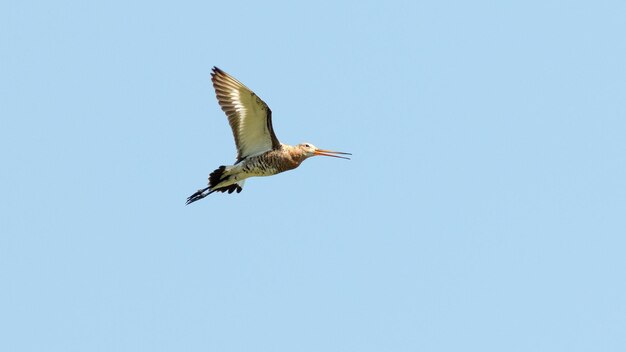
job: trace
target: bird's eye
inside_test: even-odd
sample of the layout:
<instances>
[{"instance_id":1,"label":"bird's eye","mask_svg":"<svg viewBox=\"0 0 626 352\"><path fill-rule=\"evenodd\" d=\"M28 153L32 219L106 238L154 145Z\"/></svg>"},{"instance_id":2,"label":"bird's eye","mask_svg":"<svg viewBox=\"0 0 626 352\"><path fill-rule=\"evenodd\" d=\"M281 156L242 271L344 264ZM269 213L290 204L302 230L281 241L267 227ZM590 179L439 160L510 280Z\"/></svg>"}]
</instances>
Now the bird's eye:
<instances>
[{"instance_id":1,"label":"bird's eye","mask_svg":"<svg viewBox=\"0 0 626 352\"><path fill-rule=\"evenodd\" d=\"M305 144L305 147L309 148L311 146L309 144Z\"/></svg>"}]
</instances>

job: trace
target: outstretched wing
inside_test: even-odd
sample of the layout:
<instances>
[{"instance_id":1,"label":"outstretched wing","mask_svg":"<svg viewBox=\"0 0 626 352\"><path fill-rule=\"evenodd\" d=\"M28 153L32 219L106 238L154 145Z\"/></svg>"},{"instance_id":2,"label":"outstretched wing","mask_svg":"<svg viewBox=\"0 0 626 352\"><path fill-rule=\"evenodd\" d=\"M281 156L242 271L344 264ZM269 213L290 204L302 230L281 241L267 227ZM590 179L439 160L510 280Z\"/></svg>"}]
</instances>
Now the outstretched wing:
<instances>
[{"instance_id":1,"label":"outstretched wing","mask_svg":"<svg viewBox=\"0 0 626 352\"><path fill-rule=\"evenodd\" d=\"M212 80L218 101L222 109L227 115L234 137L238 153L237 163L249 156L259 154L274 149L280 148L280 143L274 133L272 125L270 108L253 92L240 82L217 67L213 67Z\"/></svg>"}]
</instances>

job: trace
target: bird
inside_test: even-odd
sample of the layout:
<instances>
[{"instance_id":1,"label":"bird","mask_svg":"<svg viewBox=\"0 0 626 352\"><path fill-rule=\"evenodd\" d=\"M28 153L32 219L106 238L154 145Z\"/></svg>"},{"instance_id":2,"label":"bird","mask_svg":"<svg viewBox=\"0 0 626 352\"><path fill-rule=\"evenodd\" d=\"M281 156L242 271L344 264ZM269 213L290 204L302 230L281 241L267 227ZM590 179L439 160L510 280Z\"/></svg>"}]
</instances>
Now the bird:
<instances>
[{"instance_id":1,"label":"bird","mask_svg":"<svg viewBox=\"0 0 626 352\"><path fill-rule=\"evenodd\" d=\"M219 68L214 66L211 73L211 78L218 102L228 119L235 141L237 152L236 162L232 165L223 165L211 172L208 178L208 186L197 191L187 198L187 205L202 199L215 192L241 193L245 180L250 177L269 176L297 168L306 159L315 156L326 156L345 159L351 159L341 155L353 155L349 153L316 148L313 144L305 142L294 146L279 142L275 134L272 123L272 113L268 105L251 90L239 81Z\"/></svg>"}]
</instances>

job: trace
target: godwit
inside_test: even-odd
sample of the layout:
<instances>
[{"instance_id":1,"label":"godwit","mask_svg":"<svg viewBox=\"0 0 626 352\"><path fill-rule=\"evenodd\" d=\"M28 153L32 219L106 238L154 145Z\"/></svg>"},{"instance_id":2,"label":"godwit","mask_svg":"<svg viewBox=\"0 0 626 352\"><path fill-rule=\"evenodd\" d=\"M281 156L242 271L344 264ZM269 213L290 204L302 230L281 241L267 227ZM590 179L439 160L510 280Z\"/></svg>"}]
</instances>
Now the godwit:
<instances>
[{"instance_id":1,"label":"godwit","mask_svg":"<svg viewBox=\"0 0 626 352\"><path fill-rule=\"evenodd\" d=\"M271 110L258 96L239 81L217 67L213 67L212 80L218 101L222 109L227 115L234 137L237 150L237 158L234 165L221 166L209 175L208 187L199 190L187 198L186 205L205 197L214 192L241 192L246 178L257 176L269 176L297 168L307 158L318 155L349 159L338 155L352 155L348 153L320 149L309 143L304 143L293 146L285 144L279 142L274 132L271 119Z\"/></svg>"}]
</instances>

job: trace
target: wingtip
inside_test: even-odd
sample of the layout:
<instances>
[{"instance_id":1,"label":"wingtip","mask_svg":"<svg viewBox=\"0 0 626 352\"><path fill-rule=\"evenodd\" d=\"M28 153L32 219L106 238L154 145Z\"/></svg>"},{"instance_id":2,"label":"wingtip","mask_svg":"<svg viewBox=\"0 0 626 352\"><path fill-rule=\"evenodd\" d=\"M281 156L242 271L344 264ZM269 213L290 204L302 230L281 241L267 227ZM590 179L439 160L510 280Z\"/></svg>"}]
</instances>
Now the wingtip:
<instances>
[{"instance_id":1,"label":"wingtip","mask_svg":"<svg viewBox=\"0 0 626 352\"><path fill-rule=\"evenodd\" d=\"M211 79L213 82L221 76L222 77L226 75L226 73L222 70L216 66L213 66L211 74Z\"/></svg>"}]
</instances>

